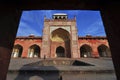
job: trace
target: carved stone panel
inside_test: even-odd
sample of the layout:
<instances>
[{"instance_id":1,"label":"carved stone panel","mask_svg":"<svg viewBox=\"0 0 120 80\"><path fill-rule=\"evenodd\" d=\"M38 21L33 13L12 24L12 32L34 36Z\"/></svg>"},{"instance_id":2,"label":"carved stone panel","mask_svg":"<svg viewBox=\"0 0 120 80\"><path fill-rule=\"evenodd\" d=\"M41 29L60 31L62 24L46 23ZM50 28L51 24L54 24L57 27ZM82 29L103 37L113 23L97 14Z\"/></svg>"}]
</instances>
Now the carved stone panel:
<instances>
[{"instance_id":1,"label":"carved stone panel","mask_svg":"<svg viewBox=\"0 0 120 80\"><path fill-rule=\"evenodd\" d=\"M50 33L55 30L59 28L60 28L64 29L70 33L70 26L50 26Z\"/></svg>"}]
</instances>

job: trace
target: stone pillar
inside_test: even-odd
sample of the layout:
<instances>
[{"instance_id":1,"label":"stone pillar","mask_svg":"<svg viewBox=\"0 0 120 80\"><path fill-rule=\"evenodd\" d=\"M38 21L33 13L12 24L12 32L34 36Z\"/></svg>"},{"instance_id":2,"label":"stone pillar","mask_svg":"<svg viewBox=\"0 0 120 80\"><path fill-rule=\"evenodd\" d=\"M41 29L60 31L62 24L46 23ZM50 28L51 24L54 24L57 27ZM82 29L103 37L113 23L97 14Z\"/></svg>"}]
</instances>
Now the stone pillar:
<instances>
[{"instance_id":1,"label":"stone pillar","mask_svg":"<svg viewBox=\"0 0 120 80\"><path fill-rule=\"evenodd\" d=\"M120 10L119 12L120 5L116 3L116 5L114 2L113 4L107 5L102 8L101 9L101 14L105 28L106 33L108 38L109 45L111 49L111 53L113 61L113 62L115 69L117 77L117 80L120 80L120 75L119 77L120 73L120 53L119 55L120 49Z\"/></svg>"},{"instance_id":2,"label":"stone pillar","mask_svg":"<svg viewBox=\"0 0 120 80\"><path fill-rule=\"evenodd\" d=\"M28 57L28 53L29 47L27 46L23 47L25 46L23 46L22 56L23 58Z\"/></svg>"},{"instance_id":3,"label":"stone pillar","mask_svg":"<svg viewBox=\"0 0 120 80\"><path fill-rule=\"evenodd\" d=\"M50 35L49 26L49 22L45 21L44 22L43 35L42 39L42 43L41 54L41 58L44 58L44 56L47 58L51 57L50 56Z\"/></svg>"},{"instance_id":4,"label":"stone pillar","mask_svg":"<svg viewBox=\"0 0 120 80\"><path fill-rule=\"evenodd\" d=\"M18 49L15 49L14 55L13 56L14 58L18 57L19 53L18 54Z\"/></svg>"},{"instance_id":5,"label":"stone pillar","mask_svg":"<svg viewBox=\"0 0 120 80\"><path fill-rule=\"evenodd\" d=\"M34 57L34 49L30 49L29 56L30 58Z\"/></svg>"},{"instance_id":6,"label":"stone pillar","mask_svg":"<svg viewBox=\"0 0 120 80\"><path fill-rule=\"evenodd\" d=\"M97 57L95 58L99 57L99 53L97 47L97 45L95 44L93 44L92 49L93 50L92 57Z\"/></svg>"},{"instance_id":7,"label":"stone pillar","mask_svg":"<svg viewBox=\"0 0 120 80\"><path fill-rule=\"evenodd\" d=\"M18 28L19 20L21 15L21 11L16 10L16 9L4 6L0 6L0 26L1 27L0 32L0 80L6 80L7 73L9 65L12 52L12 49L14 45L14 41L16 36L16 33ZM2 7L7 7L3 9L1 9L1 8Z\"/></svg>"},{"instance_id":8,"label":"stone pillar","mask_svg":"<svg viewBox=\"0 0 120 80\"><path fill-rule=\"evenodd\" d=\"M77 52L79 51L78 48L78 38L76 25L76 21L74 21L73 23L72 21L71 30L71 57L74 58L79 58L80 56L81 55Z\"/></svg>"}]
</instances>

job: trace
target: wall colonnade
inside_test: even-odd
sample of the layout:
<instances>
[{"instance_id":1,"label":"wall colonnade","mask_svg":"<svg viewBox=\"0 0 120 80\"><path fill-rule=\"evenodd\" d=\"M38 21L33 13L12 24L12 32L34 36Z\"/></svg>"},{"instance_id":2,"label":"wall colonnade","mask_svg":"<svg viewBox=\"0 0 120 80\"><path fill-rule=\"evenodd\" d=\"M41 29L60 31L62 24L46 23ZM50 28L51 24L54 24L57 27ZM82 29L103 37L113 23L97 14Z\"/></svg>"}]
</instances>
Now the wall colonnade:
<instances>
[{"instance_id":1,"label":"wall colonnade","mask_svg":"<svg viewBox=\"0 0 120 80\"><path fill-rule=\"evenodd\" d=\"M78 49L79 49L79 52L78 53L80 54L79 58L84 57L85 58L100 57L111 57L111 53L109 47L107 45L103 44L98 45L95 47L92 46L88 44L84 44L80 45ZM40 46L36 44L30 45L27 50L28 51L23 51L25 50L21 44L17 44L15 45L14 45L11 57L16 58L41 58L41 53L42 55L41 50L41 46ZM66 57L65 54L65 48L61 46L58 46L56 49L56 53L55 56L56 54L55 58L62 57L62 58ZM98 56L94 56L95 51L94 50L94 49L97 50L97 51L96 55ZM23 55L26 54L26 56ZM25 52L27 53L22 53Z\"/></svg>"}]
</instances>

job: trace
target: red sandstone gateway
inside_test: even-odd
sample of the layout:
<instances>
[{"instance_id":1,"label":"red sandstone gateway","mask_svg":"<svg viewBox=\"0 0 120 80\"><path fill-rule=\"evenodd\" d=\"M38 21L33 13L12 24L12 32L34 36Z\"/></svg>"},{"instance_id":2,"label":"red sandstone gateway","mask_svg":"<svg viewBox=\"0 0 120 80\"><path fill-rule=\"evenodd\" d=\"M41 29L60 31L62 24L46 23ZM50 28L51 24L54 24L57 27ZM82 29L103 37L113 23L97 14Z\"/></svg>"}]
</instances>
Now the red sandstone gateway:
<instances>
[{"instance_id":1,"label":"red sandstone gateway","mask_svg":"<svg viewBox=\"0 0 120 80\"><path fill-rule=\"evenodd\" d=\"M107 38L102 36L94 36L88 35L84 37L80 37L77 35L76 18L75 16L73 19L68 19L68 18L67 14L61 13L55 13L57 14L53 14L53 18L51 19L44 18L44 24L43 35L42 37L38 36L34 36L32 33L30 36L22 36L17 37L15 41L13 50L12 55L12 57L16 58L17 57L31 58L35 57L44 58L73 58L90 57L111 57L111 55L108 43Z\"/></svg>"}]
</instances>

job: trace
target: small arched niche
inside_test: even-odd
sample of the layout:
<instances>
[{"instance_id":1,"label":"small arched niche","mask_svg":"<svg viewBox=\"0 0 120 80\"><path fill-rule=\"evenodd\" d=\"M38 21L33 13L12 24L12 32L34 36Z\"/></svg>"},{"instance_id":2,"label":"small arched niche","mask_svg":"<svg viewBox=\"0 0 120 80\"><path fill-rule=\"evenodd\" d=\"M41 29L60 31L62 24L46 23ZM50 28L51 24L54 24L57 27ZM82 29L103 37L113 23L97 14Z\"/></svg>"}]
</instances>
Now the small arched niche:
<instances>
[{"instance_id":1,"label":"small arched niche","mask_svg":"<svg viewBox=\"0 0 120 80\"><path fill-rule=\"evenodd\" d=\"M111 55L110 49L105 45L104 44L100 44L102 45L98 46L98 52L100 57L110 57Z\"/></svg>"},{"instance_id":2,"label":"small arched niche","mask_svg":"<svg viewBox=\"0 0 120 80\"><path fill-rule=\"evenodd\" d=\"M35 57L40 57L40 47L38 45L34 44L35 45L30 46L28 52L28 57L32 58Z\"/></svg>"},{"instance_id":3,"label":"small arched niche","mask_svg":"<svg viewBox=\"0 0 120 80\"><path fill-rule=\"evenodd\" d=\"M91 46L90 46L86 44L85 44L81 46L80 49L81 57L92 57L92 50Z\"/></svg>"},{"instance_id":4,"label":"small arched niche","mask_svg":"<svg viewBox=\"0 0 120 80\"><path fill-rule=\"evenodd\" d=\"M12 57L17 58L22 56L23 47L21 45L17 44L18 45L14 45L12 53Z\"/></svg>"}]
</instances>

